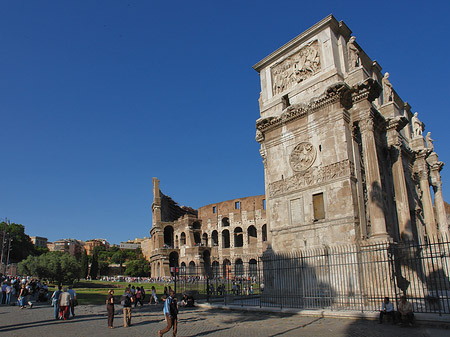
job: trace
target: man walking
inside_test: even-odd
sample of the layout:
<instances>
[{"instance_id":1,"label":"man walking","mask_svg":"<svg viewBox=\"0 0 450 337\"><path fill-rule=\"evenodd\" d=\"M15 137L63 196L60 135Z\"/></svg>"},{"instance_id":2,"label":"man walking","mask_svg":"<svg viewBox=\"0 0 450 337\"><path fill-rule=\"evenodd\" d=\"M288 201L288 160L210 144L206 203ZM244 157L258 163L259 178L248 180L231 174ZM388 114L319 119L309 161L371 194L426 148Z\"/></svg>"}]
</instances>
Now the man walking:
<instances>
[{"instance_id":1,"label":"man walking","mask_svg":"<svg viewBox=\"0 0 450 337\"><path fill-rule=\"evenodd\" d=\"M163 311L164 315L167 325L165 329L158 331L158 336L161 337L173 327L173 337L175 337L177 332L177 318L178 310L177 299L175 298L175 294L173 290L170 290L169 297L163 296L162 298L164 302L164 307Z\"/></svg>"},{"instance_id":2,"label":"man walking","mask_svg":"<svg viewBox=\"0 0 450 337\"><path fill-rule=\"evenodd\" d=\"M121 298L121 303L123 307L124 327L128 327L131 326L131 319L132 315L131 308L133 300L133 297L132 297L130 288L126 288L124 296L123 294Z\"/></svg>"}]
</instances>

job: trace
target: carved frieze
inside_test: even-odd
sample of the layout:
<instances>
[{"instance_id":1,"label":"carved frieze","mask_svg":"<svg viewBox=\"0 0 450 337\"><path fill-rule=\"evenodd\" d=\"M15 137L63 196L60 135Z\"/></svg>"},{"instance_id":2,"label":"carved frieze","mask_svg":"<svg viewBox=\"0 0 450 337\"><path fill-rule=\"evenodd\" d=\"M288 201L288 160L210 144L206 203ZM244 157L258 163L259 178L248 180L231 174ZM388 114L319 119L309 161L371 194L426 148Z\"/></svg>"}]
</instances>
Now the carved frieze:
<instances>
[{"instance_id":1,"label":"carved frieze","mask_svg":"<svg viewBox=\"0 0 450 337\"><path fill-rule=\"evenodd\" d=\"M309 186L329 181L346 176L354 176L354 171L353 164L347 160L346 160L321 167L312 167L302 173L298 173L289 178L280 180L269 184L269 197L275 197L284 193L296 191Z\"/></svg>"},{"instance_id":2,"label":"carved frieze","mask_svg":"<svg viewBox=\"0 0 450 337\"><path fill-rule=\"evenodd\" d=\"M316 151L314 147L311 143L307 142L302 142L295 146L293 150L290 155L290 164L292 168L295 172L300 172L304 171L310 167L311 167L314 162L316 158Z\"/></svg>"},{"instance_id":3,"label":"carved frieze","mask_svg":"<svg viewBox=\"0 0 450 337\"><path fill-rule=\"evenodd\" d=\"M279 94L299 83L315 75L321 70L321 61L318 41L316 40L307 45L294 54L272 67L271 71L272 77L272 83L273 95Z\"/></svg>"}]
</instances>

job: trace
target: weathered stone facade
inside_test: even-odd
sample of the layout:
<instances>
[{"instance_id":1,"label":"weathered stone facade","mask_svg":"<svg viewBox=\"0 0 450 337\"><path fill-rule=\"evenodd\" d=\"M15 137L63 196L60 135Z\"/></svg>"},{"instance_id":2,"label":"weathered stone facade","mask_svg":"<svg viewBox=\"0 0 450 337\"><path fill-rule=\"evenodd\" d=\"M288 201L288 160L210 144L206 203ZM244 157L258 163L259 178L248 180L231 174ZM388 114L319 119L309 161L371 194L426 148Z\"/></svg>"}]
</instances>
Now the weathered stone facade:
<instances>
[{"instance_id":1,"label":"weathered stone facade","mask_svg":"<svg viewBox=\"0 0 450 337\"><path fill-rule=\"evenodd\" d=\"M201 207L197 210L187 207L179 206L169 197L160 192L158 179L153 177L153 193L154 197L152 206L153 216L153 223L151 231L151 238L148 246L150 252L149 256L152 277L170 276L170 267L178 266L192 274L196 273L199 266L201 273L208 270L223 277L243 264L255 264L256 268L257 259L267 247L267 230L265 210L265 196L263 195L225 201Z\"/></svg>"},{"instance_id":2,"label":"weathered stone facade","mask_svg":"<svg viewBox=\"0 0 450 337\"><path fill-rule=\"evenodd\" d=\"M260 152L264 163L267 204L267 221L269 228L269 241L275 251L295 250L303 248L352 243L368 240L415 240L423 243L426 237L439 233L448 233L448 226L441 189L440 171L444 163L439 161L429 134L426 143L423 136L424 125L395 91L387 73L383 77L380 65L366 54L358 44L347 26L330 15L265 58L254 66L261 79L260 116L256 123L256 139L261 145ZM434 205L431 197L430 186L434 189Z\"/></svg>"}]
</instances>

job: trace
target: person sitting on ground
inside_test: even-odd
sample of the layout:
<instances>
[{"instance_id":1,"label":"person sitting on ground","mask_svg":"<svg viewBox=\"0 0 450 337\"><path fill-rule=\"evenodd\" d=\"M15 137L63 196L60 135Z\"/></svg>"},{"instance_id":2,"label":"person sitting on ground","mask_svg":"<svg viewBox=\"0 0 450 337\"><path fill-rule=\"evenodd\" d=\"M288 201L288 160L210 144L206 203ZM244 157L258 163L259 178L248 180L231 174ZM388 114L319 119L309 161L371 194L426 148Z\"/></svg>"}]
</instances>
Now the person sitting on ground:
<instances>
[{"instance_id":1,"label":"person sitting on ground","mask_svg":"<svg viewBox=\"0 0 450 337\"><path fill-rule=\"evenodd\" d=\"M408 323L411 327L414 319L414 315L413 313L412 304L411 303L407 301L406 296L401 296L401 300L398 309L400 317L400 321L403 323L409 322Z\"/></svg>"},{"instance_id":2,"label":"person sitting on ground","mask_svg":"<svg viewBox=\"0 0 450 337\"><path fill-rule=\"evenodd\" d=\"M394 307L392 302L390 302L389 297L385 297L381 308L379 319L379 323L382 324L384 314L385 315L391 317L391 320L392 318L394 325L396 321Z\"/></svg>"}]
</instances>

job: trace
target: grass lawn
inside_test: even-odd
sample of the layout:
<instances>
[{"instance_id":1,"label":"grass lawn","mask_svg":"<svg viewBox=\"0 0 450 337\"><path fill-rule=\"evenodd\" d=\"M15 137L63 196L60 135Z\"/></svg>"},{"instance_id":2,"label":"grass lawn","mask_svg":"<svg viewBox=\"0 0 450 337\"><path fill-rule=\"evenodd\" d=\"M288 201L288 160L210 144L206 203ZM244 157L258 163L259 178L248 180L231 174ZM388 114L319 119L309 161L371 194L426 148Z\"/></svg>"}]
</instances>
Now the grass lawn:
<instances>
[{"instance_id":1,"label":"grass lawn","mask_svg":"<svg viewBox=\"0 0 450 337\"><path fill-rule=\"evenodd\" d=\"M114 297L116 303L120 303L120 299L129 283L127 282L111 282L94 280L96 281L89 281L83 280L75 283L73 288L77 294L77 300L80 305L98 305L105 304L109 288L115 291ZM132 286L139 287L143 286L146 294L144 302L148 302L151 294L151 287L155 286L159 298L163 294L164 288L164 284L140 283L131 283ZM53 291L57 288L49 286L49 291Z\"/></svg>"}]
</instances>

